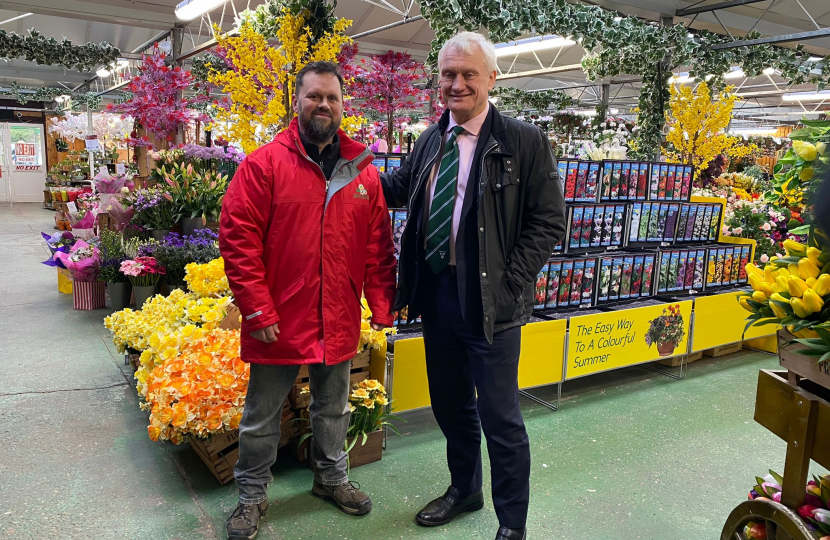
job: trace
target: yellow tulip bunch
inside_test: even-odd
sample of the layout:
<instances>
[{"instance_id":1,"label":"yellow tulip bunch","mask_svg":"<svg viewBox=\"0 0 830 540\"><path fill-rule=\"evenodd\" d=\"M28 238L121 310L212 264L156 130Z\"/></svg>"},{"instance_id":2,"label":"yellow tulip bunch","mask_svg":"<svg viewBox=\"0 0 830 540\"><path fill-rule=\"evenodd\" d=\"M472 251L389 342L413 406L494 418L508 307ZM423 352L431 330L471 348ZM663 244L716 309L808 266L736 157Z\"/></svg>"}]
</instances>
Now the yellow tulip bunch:
<instances>
[{"instance_id":1,"label":"yellow tulip bunch","mask_svg":"<svg viewBox=\"0 0 830 540\"><path fill-rule=\"evenodd\" d=\"M785 326L799 338L819 338L815 328L829 328L830 304L824 305L830 298L830 247L822 231L814 230L810 236L809 246L787 239L783 243L787 256L783 258L774 258L762 269L751 263L746 266L749 282L753 290L752 294L746 293L738 298L739 304L753 314L749 318L750 324L764 324L776 322L781 326ZM825 249L818 248L817 241L823 241Z\"/></svg>"}]
</instances>

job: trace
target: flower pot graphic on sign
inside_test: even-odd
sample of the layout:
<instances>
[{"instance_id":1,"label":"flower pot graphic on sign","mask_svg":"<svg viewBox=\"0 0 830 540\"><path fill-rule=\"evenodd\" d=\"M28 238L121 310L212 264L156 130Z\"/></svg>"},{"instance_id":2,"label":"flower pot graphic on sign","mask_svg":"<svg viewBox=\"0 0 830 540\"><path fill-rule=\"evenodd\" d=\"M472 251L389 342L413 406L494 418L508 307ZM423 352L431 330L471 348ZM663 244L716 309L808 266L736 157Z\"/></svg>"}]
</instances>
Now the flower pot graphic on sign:
<instances>
[{"instance_id":1,"label":"flower pot graphic on sign","mask_svg":"<svg viewBox=\"0 0 830 540\"><path fill-rule=\"evenodd\" d=\"M685 335L684 321L680 309L680 305L670 305L666 308L664 308L662 314L649 322L649 328L645 336L645 340L649 347L653 344L656 344L660 357L667 357L673 355L677 346L682 340Z\"/></svg>"}]
</instances>

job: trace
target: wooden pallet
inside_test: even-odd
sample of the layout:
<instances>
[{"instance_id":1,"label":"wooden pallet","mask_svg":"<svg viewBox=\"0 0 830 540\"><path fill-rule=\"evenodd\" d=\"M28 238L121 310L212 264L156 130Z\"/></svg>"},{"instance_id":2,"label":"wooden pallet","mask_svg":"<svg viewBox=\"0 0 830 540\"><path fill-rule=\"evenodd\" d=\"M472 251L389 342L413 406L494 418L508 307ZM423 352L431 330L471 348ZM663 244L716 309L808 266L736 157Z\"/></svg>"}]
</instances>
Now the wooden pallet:
<instances>
[{"instance_id":1,"label":"wooden pallet","mask_svg":"<svg viewBox=\"0 0 830 540\"><path fill-rule=\"evenodd\" d=\"M739 352L743 347L743 342L740 342L721 346L706 350L703 351L703 354L710 357L718 357Z\"/></svg>"}]
</instances>

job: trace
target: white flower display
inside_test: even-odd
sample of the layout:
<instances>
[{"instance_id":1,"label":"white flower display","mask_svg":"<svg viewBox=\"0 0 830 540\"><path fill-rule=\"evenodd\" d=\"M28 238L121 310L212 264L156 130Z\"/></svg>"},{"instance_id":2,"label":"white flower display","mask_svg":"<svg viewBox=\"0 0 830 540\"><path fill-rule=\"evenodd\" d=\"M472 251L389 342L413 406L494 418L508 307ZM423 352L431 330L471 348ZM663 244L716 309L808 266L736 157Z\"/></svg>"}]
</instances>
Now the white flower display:
<instances>
[{"instance_id":1,"label":"white flower display","mask_svg":"<svg viewBox=\"0 0 830 540\"><path fill-rule=\"evenodd\" d=\"M103 145L110 148L127 138L132 130L133 126L133 119L129 117L123 118L117 115L106 112L93 114L93 133L97 135ZM64 140L70 142L76 139L84 140L88 133L88 127L87 116L84 112L76 115L68 114L63 118L51 117L48 129L50 133L55 133Z\"/></svg>"}]
</instances>

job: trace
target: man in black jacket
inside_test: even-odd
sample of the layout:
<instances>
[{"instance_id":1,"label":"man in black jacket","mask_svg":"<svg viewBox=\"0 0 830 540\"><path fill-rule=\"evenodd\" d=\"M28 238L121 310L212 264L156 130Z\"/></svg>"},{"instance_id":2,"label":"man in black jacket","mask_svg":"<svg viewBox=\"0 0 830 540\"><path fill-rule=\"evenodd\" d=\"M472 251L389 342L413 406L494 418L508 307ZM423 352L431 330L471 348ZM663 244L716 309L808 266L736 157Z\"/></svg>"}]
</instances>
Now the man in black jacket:
<instances>
[{"instance_id":1,"label":"man in black jacket","mask_svg":"<svg viewBox=\"0 0 830 540\"><path fill-rule=\"evenodd\" d=\"M423 526L445 525L461 513L482 509L481 428L486 436L491 466L493 501L500 525L496 540L524 540L529 498L530 453L529 442L519 406L518 369L522 325L528 322L534 303L534 284L538 273L565 232L565 208L555 160L545 135L536 127L502 116L488 101L488 93L495 85L496 61L494 45L478 34L463 31L445 44L439 55L440 89L447 108L438 125L429 127L418 139L412 154L399 170L381 176L389 207L408 207L411 213L402 237L396 309L409 305L408 317L422 316L432 410L447 440L447 457L452 483L445 495L429 503L415 518Z\"/></svg>"}]
</instances>

